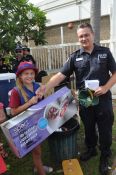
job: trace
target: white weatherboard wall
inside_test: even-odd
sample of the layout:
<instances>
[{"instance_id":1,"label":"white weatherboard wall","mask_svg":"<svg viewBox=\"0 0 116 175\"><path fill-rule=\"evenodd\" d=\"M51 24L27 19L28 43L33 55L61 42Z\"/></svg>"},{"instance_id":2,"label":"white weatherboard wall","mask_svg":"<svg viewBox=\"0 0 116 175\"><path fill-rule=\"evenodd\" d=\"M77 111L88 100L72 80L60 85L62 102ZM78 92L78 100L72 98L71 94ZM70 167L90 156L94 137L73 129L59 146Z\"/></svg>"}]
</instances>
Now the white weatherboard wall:
<instances>
[{"instance_id":1,"label":"white weatherboard wall","mask_svg":"<svg viewBox=\"0 0 116 175\"><path fill-rule=\"evenodd\" d=\"M60 24L65 23L72 21L75 21L90 18L90 0L41 0L37 5L39 8L46 12L47 18L50 21L47 24L47 26L51 26ZM105 0L101 0L101 12L102 16L107 15L111 14L110 13L111 2L112 0L107 1Z\"/></svg>"}]
</instances>

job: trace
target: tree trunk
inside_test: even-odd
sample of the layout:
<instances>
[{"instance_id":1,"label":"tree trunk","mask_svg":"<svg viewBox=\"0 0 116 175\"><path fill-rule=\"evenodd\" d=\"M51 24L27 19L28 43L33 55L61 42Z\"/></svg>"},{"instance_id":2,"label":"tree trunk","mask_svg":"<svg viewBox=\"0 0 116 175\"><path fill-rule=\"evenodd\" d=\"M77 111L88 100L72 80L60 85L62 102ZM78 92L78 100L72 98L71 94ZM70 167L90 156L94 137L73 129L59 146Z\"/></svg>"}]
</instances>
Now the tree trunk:
<instances>
[{"instance_id":1,"label":"tree trunk","mask_svg":"<svg viewBox=\"0 0 116 175\"><path fill-rule=\"evenodd\" d=\"M94 42L97 44L101 43L100 42L100 27L101 13L101 0L91 0L91 12L90 17L91 15L90 22L93 28L95 36L95 38Z\"/></svg>"}]
</instances>

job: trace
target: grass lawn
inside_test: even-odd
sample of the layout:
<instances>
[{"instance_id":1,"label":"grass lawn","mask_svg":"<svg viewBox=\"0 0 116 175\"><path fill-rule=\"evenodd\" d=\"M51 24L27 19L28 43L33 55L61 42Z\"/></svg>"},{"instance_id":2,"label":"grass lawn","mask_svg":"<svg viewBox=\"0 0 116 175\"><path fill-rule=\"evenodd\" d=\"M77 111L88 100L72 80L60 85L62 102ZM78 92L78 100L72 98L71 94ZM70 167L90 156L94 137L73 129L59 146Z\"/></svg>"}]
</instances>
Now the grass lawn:
<instances>
[{"instance_id":1,"label":"grass lawn","mask_svg":"<svg viewBox=\"0 0 116 175\"><path fill-rule=\"evenodd\" d=\"M9 155L6 159L6 163L10 165L9 169L5 175L33 175L33 163L32 159L31 154L26 155L25 157L20 159L15 156L12 152L3 136L2 135L2 139L4 143L4 146ZM49 165L55 168L55 171L49 175L63 175L62 168L62 166L61 165L57 166L51 159L51 153L50 155L47 139L42 145L42 153L43 161L45 165ZM80 162L83 172L84 175L100 175L98 170L99 160L100 153L98 149L98 156L97 156L86 162ZM113 104L114 105L115 121L113 127L113 136L112 153L113 153L110 162L111 160L111 165L116 155L116 101L114 101ZM83 129L81 125L81 129L78 132L78 136L77 140L78 144L78 148L79 152L82 152L84 149L84 138Z\"/></svg>"}]
</instances>

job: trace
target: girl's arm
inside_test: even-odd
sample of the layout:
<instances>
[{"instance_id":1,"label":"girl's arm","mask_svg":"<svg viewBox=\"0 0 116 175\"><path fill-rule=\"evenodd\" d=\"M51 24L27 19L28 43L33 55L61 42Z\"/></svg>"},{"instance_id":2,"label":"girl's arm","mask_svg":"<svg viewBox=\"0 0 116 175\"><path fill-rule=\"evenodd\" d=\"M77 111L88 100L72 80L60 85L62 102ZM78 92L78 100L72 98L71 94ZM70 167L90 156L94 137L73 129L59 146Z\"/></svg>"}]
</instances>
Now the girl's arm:
<instances>
[{"instance_id":1,"label":"girl's arm","mask_svg":"<svg viewBox=\"0 0 116 175\"><path fill-rule=\"evenodd\" d=\"M20 113L24 111L30 107L32 105L38 102L38 97L36 96L32 97L30 100L25 103L26 104L21 105L19 93L14 89L13 89L11 93L9 106L11 109L11 115L14 116L15 116Z\"/></svg>"},{"instance_id":2,"label":"girl's arm","mask_svg":"<svg viewBox=\"0 0 116 175\"><path fill-rule=\"evenodd\" d=\"M39 97L35 96L33 97L28 101L24 104L20 106L13 108L11 108L11 115L14 116L15 116L20 113L24 111L30 107L31 106L37 103L38 102L38 98Z\"/></svg>"}]
</instances>

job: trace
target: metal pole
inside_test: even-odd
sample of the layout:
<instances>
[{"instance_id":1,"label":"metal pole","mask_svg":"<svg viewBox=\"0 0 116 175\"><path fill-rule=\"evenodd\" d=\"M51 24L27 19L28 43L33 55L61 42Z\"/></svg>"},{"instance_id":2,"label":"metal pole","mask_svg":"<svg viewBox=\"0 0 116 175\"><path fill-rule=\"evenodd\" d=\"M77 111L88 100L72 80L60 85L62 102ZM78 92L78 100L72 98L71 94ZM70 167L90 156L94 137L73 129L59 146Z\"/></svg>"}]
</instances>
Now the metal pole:
<instances>
[{"instance_id":1,"label":"metal pole","mask_svg":"<svg viewBox=\"0 0 116 175\"><path fill-rule=\"evenodd\" d=\"M61 35L61 44L65 43L64 42L64 35L63 30L63 26L60 27Z\"/></svg>"}]
</instances>

